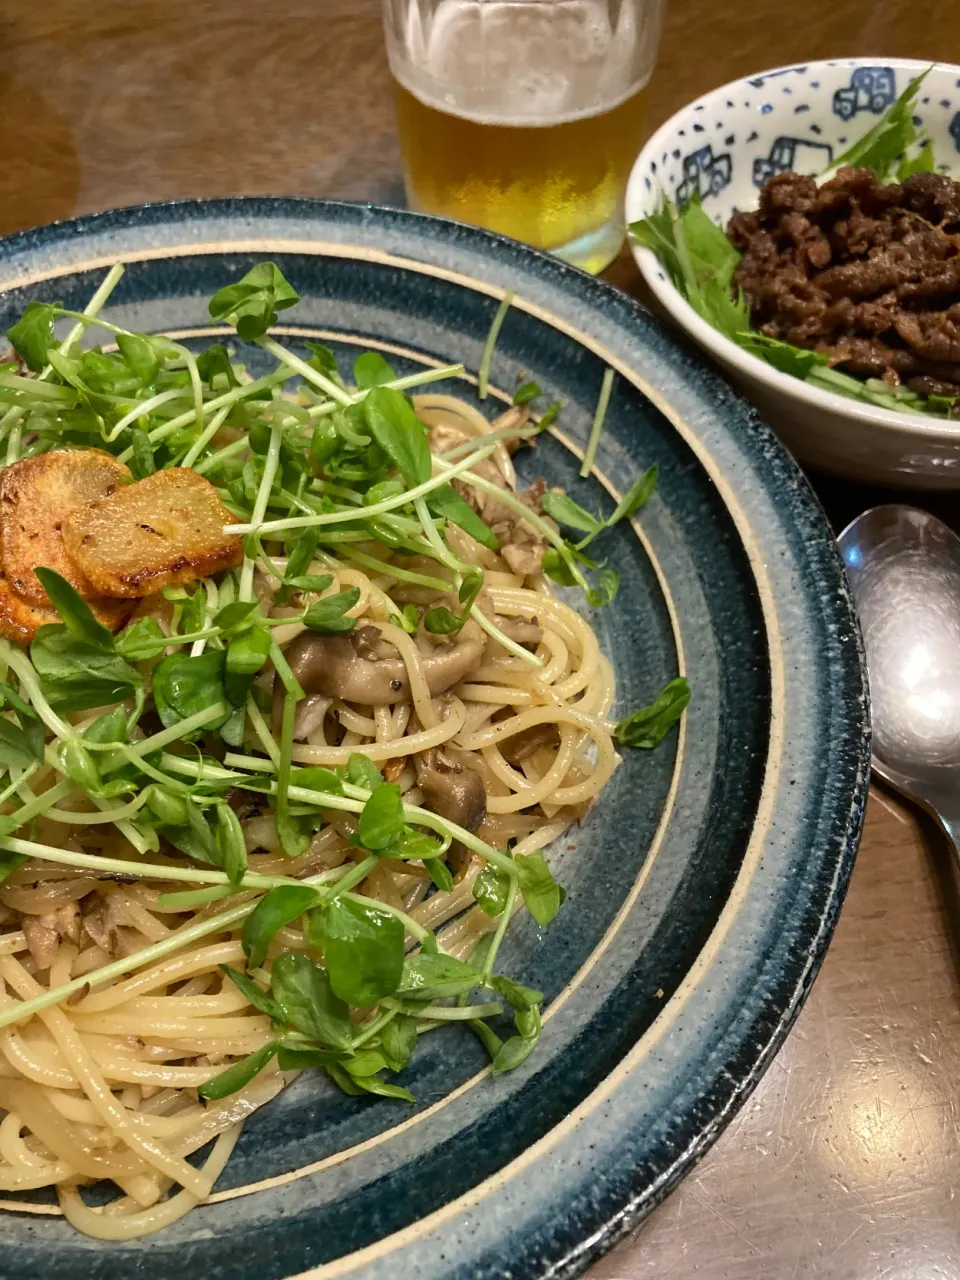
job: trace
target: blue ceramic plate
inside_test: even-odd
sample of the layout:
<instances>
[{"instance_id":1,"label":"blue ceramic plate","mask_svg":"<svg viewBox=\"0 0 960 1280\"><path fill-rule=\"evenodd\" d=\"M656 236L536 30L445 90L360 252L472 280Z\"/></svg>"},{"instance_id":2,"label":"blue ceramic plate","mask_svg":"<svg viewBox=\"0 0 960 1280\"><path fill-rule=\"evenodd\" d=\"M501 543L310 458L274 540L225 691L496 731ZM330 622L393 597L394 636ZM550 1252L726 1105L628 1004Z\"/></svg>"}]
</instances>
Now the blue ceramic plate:
<instances>
[{"instance_id":1,"label":"blue ceramic plate","mask_svg":"<svg viewBox=\"0 0 960 1280\"><path fill-rule=\"evenodd\" d=\"M566 404L555 432L518 457L525 480L538 475L607 510L642 469L657 461L661 480L638 525L617 527L608 550L624 581L615 603L592 619L617 672L619 708L644 704L677 672L689 675L694 695L684 723L656 752L630 752L583 829L551 851L552 865L570 897L547 933L519 918L509 936L505 969L548 995L542 1040L523 1067L493 1081L473 1038L454 1029L425 1038L405 1076L417 1106L346 1096L306 1075L249 1122L212 1201L159 1235L129 1244L106 1244L74 1234L48 1198L8 1202L0 1220L1 1274L101 1278L354 1276L375 1280L575 1275L663 1198L720 1132L770 1062L807 994L834 927L860 832L869 758L866 696L858 633L838 556L823 517L794 463L745 403L627 297L545 255L459 224L378 208L296 200L246 199L145 207L60 224L0 242L0 326L7 327L31 298L82 306L110 264L122 259L129 267L105 314L115 323L204 341L207 298L263 258L274 259L304 298L278 331L291 346L318 335L346 366L358 346L380 348L402 372L457 360L476 372L485 335L505 289L516 293L497 345L486 412L494 414L521 372ZM605 368L618 372L592 481L576 475Z\"/></svg>"}]
</instances>

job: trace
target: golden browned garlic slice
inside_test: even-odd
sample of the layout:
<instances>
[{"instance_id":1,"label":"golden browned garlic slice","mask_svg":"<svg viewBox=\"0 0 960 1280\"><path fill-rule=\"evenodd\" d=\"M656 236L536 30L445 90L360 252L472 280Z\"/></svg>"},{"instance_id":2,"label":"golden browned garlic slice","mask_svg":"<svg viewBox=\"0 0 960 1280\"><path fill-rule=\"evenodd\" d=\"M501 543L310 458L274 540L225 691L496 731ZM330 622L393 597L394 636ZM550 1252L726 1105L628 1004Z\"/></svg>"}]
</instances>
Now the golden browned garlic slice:
<instances>
[{"instance_id":1,"label":"golden browned garlic slice","mask_svg":"<svg viewBox=\"0 0 960 1280\"><path fill-rule=\"evenodd\" d=\"M100 595L131 598L148 596L169 585L182 585L237 565L243 560L242 539L222 533L223 526L237 522L223 505L213 485L190 469L174 468L158 472L73 512L62 524L66 552Z\"/></svg>"},{"instance_id":2,"label":"golden browned garlic slice","mask_svg":"<svg viewBox=\"0 0 960 1280\"><path fill-rule=\"evenodd\" d=\"M33 570L43 566L59 573L86 599L98 594L67 554L62 537L62 523L73 511L93 500L108 497L133 478L127 467L102 450L53 451L18 460L0 471L0 558L10 589L31 604L49 608L50 601Z\"/></svg>"}]
</instances>

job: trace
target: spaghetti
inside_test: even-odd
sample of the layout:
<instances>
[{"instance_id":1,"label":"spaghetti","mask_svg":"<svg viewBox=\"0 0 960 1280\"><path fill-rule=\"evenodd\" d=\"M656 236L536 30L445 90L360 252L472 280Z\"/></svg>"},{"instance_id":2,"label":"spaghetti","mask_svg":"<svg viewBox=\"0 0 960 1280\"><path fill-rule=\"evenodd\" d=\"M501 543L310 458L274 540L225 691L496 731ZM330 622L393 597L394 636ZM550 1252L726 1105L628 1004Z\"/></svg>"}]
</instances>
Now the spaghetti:
<instances>
[{"instance_id":1,"label":"spaghetti","mask_svg":"<svg viewBox=\"0 0 960 1280\"><path fill-rule=\"evenodd\" d=\"M42 724L46 744L30 766L8 763L0 929L0 1189L19 1194L54 1187L64 1214L78 1230L103 1239L126 1240L167 1226L209 1196L246 1120L304 1067L321 1067L344 1089L410 1098L387 1077L406 1065L418 1037L454 1018L468 1020L490 1049L496 1071L519 1064L537 1041L540 994L493 972L496 952L512 914L524 904L545 924L561 901L541 850L586 816L618 764L617 746L633 733L610 721L615 675L586 619L556 593L545 570L551 548L565 566L555 579L585 583L540 485L521 493L510 454L539 424L528 406L511 407L492 423L467 400L433 393L414 396L415 424L431 451L419 486L364 402L371 386L346 388L318 356L296 396L287 391L258 410L270 444L258 446L242 393L251 381L240 365L225 379L212 371L193 410L158 375L142 393L156 466L196 465L253 535L240 568L142 602L115 646L143 681L119 702L51 705L49 673L15 646L0 642L10 673L3 723L26 734ZM0 381L0 426L19 451L58 445L32 424L19 392L5 408ZM176 703L163 682L174 657L178 673L220 672L206 705ZM118 405L103 433L121 455L136 417ZM682 709L657 703L642 724L658 741ZM343 917L357 930L390 935L349 952ZM195 396L197 361L166 353ZM488 1021L512 1010L517 1032L505 1041ZM90 1203L85 1187L111 1182L117 1195ZM297 471L289 454L299 447L312 464ZM242 669L247 680L237 699L229 680ZM119 707L120 734L104 729ZM317 423L335 423L317 446ZM70 633L70 596L59 611Z\"/></svg>"}]
</instances>

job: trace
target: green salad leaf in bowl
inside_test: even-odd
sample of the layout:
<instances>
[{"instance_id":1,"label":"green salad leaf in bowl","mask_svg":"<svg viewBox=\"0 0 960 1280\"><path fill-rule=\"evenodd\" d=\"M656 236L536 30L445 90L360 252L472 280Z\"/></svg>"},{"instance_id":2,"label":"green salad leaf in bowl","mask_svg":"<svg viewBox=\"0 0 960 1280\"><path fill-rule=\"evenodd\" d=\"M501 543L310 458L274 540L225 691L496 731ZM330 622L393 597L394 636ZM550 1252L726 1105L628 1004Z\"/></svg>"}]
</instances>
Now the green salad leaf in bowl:
<instances>
[{"instance_id":1,"label":"green salad leaf in bowl","mask_svg":"<svg viewBox=\"0 0 960 1280\"><path fill-rule=\"evenodd\" d=\"M878 376L855 376L834 366L845 363L844 350L815 333L801 345L776 335L777 324L764 323L763 308L744 289L737 273L744 255L729 233L711 219L696 192L683 204L662 195L658 209L628 226L633 240L653 252L682 296L707 324L746 351L780 371L823 390L884 409L941 418L960 417L960 360L931 362L919 372L937 375L901 379L893 363ZM914 76L901 94L870 129L831 162L816 180L820 190L843 169L869 170L879 183L905 183L916 175L942 173L945 167L937 163L931 139L917 125L915 111L921 88L929 70ZM947 254L960 252L960 239L941 228ZM781 173L765 182L761 197L782 179ZM868 262L875 250L867 246L862 259ZM927 306L932 289L920 294ZM929 225L917 214L921 230ZM898 333L891 331L893 344L899 343ZM815 285L819 276L814 271L809 282ZM950 294L939 300L951 305ZM954 322L945 318L948 329Z\"/></svg>"}]
</instances>

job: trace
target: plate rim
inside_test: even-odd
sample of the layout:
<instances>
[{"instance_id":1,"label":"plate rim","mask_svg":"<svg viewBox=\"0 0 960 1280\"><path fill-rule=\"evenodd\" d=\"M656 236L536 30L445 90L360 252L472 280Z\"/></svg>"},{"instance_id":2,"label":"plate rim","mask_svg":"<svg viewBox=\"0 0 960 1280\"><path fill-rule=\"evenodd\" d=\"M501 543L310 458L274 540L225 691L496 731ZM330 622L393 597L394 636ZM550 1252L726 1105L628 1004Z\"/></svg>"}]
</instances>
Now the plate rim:
<instances>
[{"instance_id":1,"label":"plate rim","mask_svg":"<svg viewBox=\"0 0 960 1280\"><path fill-rule=\"evenodd\" d=\"M848 695L852 714L845 738L855 758L856 776L846 811L834 813L829 832L839 840L832 883L807 909L816 916L816 927L790 983L790 993L767 1039L722 1106L713 1111L675 1158L666 1162L653 1182L644 1174L628 1196L609 1196L598 1209L601 1225L584 1240L575 1241L542 1270L523 1273L563 1277L576 1275L620 1238L665 1195L710 1146L762 1076L796 1018L822 962L847 886L861 829L869 768L869 726L861 640L854 620L850 650L861 687ZM555 278L586 282L588 291L599 290L590 306L602 310L604 297L649 325L650 315L634 298L553 258L507 238L455 222L365 202L330 201L308 197L245 196L200 200L175 200L110 210L19 232L0 241L0 263L6 264L20 252L55 248L62 236L82 240L88 231L108 228L112 220L132 229L144 214L155 215L160 226L163 215L201 219L271 213L299 217L330 227L331 218L356 219L358 213L413 224L419 232L438 227L437 236L465 237L478 247L514 255L537 262ZM808 518L822 523L823 513L805 477L773 435L749 410L757 431L756 446L749 451L759 467L759 454L772 451L776 465L768 461L764 478L770 487L788 487ZM697 356L691 357L671 335L663 331L662 339L683 353L702 379L723 388L724 395L743 405L742 397L731 391ZM361 1252L295 1275L306 1278L356 1270L351 1257L362 1267ZM840 569L832 614L853 620L849 591ZM475 283L494 297L501 289L478 279ZM217 248L230 253L229 240ZM702 1109L711 1095L698 1098ZM163 257L160 248L146 257ZM18 280L3 281L16 288Z\"/></svg>"}]
</instances>

